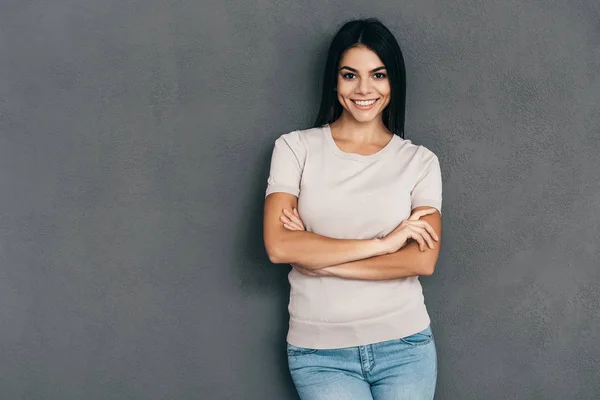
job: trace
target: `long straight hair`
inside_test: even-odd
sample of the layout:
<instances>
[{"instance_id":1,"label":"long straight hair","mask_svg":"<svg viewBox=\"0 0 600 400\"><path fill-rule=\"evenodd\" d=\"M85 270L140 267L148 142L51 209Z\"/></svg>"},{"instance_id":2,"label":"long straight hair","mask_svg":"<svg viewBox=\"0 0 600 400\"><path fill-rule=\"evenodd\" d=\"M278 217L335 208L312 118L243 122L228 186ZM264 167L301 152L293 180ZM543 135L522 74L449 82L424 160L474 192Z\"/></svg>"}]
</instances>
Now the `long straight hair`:
<instances>
[{"instance_id":1,"label":"long straight hair","mask_svg":"<svg viewBox=\"0 0 600 400\"><path fill-rule=\"evenodd\" d=\"M316 128L333 122L341 116L343 109L337 98L337 82L339 63L345 51L353 47L364 46L376 53L386 68L391 90L390 102L383 111L382 115L383 123L391 132L404 138L405 109L406 97L406 74L404 60L400 47L393 34L376 18L350 20L341 27L333 39L329 48L324 74L321 103L315 123Z\"/></svg>"}]
</instances>

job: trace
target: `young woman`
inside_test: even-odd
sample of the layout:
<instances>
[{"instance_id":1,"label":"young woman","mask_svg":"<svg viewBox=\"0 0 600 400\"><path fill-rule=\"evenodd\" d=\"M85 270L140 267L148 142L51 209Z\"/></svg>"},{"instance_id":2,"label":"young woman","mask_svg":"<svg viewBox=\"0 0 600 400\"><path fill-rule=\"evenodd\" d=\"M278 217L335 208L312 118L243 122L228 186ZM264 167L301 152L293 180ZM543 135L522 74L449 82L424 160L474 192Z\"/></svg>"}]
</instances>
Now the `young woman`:
<instances>
[{"instance_id":1,"label":"young woman","mask_svg":"<svg viewBox=\"0 0 600 400\"><path fill-rule=\"evenodd\" d=\"M405 92L405 67L400 47L391 32L376 19L353 20L343 25L332 41L326 63L321 105L314 128L282 134L275 142L266 194L264 220L264 245L272 262L293 265L289 278L291 288L289 304L288 359L291 376L302 400L353 399L432 399L435 391L437 362L434 340L418 276L433 274L440 250L442 185L438 159L433 152L404 138Z\"/></svg>"}]
</instances>

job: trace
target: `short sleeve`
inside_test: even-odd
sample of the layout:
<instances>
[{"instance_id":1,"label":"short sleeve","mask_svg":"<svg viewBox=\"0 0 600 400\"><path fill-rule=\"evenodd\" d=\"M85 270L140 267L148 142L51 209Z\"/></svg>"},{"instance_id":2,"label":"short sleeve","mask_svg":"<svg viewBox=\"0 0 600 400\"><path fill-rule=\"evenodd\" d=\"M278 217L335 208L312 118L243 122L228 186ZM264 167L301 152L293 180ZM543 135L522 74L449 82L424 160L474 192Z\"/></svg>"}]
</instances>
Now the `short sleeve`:
<instances>
[{"instance_id":1,"label":"short sleeve","mask_svg":"<svg viewBox=\"0 0 600 400\"><path fill-rule=\"evenodd\" d=\"M424 169L419 179L415 185L411 193L411 210L420 206L428 206L436 208L441 214L442 208L442 182L440 164L437 156L433 153L430 150L424 160Z\"/></svg>"},{"instance_id":2,"label":"short sleeve","mask_svg":"<svg viewBox=\"0 0 600 400\"><path fill-rule=\"evenodd\" d=\"M298 196L300 192L300 185L304 163L306 159L306 148L299 132L295 131L280 136L276 141L273 149L267 186L265 197L274 192L285 192L293 195Z\"/></svg>"}]
</instances>

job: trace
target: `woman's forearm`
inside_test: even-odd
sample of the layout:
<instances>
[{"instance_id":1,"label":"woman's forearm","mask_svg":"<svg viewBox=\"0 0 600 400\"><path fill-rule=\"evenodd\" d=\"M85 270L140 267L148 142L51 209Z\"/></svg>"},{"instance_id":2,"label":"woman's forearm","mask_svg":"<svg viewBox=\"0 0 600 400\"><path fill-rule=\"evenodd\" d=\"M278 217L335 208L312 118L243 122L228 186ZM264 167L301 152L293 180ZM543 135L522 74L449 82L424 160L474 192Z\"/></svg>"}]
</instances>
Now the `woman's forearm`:
<instances>
[{"instance_id":1,"label":"woman's forearm","mask_svg":"<svg viewBox=\"0 0 600 400\"><path fill-rule=\"evenodd\" d=\"M309 270L316 270L377 256L381 256L388 253L386 244L380 239L357 240L351 239L335 239L319 235L306 231L298 231L282 230L272 245L266 249L272 262L277 263L294 264Z\"/></svg>"},{"instance_id":2,"label":"woman's forearm","mask_svg":"<svg viewBox=\"0 0 600 400\"><path fill-rule=\"evenodd\" d=\"M334 276L347 279L366 280L387 280L415 276L430 275L433 273L438 256L440 250L427 248L422 252L416 242L411 242L395 253L378 256L350 262L325 268L315 271L318 276Z\"/></svg>"},{"instance_id":3,"label":"woman's forearm","mask_svg":"<svg viewBox=\"0 0 600 400\"><path fill-rule=\"evenodd\" d=\"M314 271L317 275L326 276L334 276L347 279L370 280L386 280L402 278L413 276L432 275L440 253L442 228L441 223L441 217L439 213L421 216L421 220L427 221L434 230L438 239L432 248L425 246L421 252L418 242L411 240L398 251L387 254L341 264Z\"/></svg>"}]
</instances>

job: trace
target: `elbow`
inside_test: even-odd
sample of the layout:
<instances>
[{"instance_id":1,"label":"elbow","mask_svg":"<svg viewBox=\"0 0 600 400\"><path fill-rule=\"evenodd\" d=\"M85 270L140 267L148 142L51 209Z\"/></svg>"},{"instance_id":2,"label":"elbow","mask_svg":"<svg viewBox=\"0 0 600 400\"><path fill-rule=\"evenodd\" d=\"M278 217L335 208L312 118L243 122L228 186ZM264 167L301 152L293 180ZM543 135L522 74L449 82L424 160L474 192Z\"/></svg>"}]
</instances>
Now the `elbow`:
<instances>
[{"instance_id":1,"label":"elbow","mask_svg":"<svg viewBox=\"0 0 600 400\"><path fill-rule=\"evenodd\" d=\"M435 269L438 259L438 255L432 252L428 252L427 256L422 257L420 261L420 275L426 276L430 276L434 274Z\"/></svg>"},{"instance_id":2,"label":"elbow","mask_svg":"<svg viewBox=\"0 0 600 400\"><path fill-rule=\"evenodd\" d=\"M281 258L276 249L272 248L271 248L267 246L266 249L267 255L271 263L276 264L282 263L280 262Z\"/></svg>"},{"instance_id":3,"label":"elbow","mask_svg":"<svg viewBox=\"0 0 600 400\"><path fill-rule=\"evenodd\" d=\"M281 257L277 254L273 252L267 252L270 262L274 264L282 264L284 263Z\"/></svg>"},{"instance_id":4,"label":"elbow","mask_svg":"<svg viewBox=\"0 0 600 400\"><path fill-rule=\"evenodd\" d=\"M418 275L425 276L432 276L435 270L435 263L432 264L427 264L423 265L421 269L421 273Z\"/></svg>"},{"instance_id":5,"label":"elbow","mask_svg":"<svg viewBox=\"0 0 600 400\"><path fill-rule=\"evenodd\" d=\"M273 264L282 264L287 263L286 259L282 251L281 247L276 244L265 244L266 251L269 259Z\"/></svg>"},{"instance_id":6,"label":"elbow","mask_svg":"<svg viewBox=\"0 0 600 400\"><path fill-rule=\"evenodd\" d=\"M265 249L269 259L273 264L289 264L295 261L291 259L290 249L289 245L290 241L286 238L288 233L282 234L278 232L270 235L265 235L264 240Z\"/></svg>"}]
</instances>

